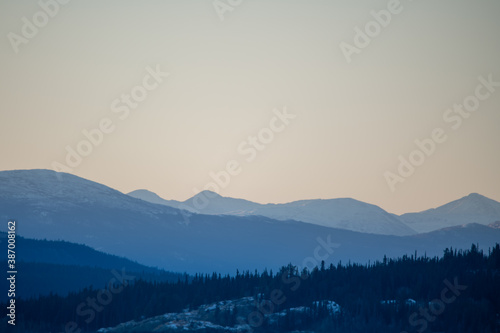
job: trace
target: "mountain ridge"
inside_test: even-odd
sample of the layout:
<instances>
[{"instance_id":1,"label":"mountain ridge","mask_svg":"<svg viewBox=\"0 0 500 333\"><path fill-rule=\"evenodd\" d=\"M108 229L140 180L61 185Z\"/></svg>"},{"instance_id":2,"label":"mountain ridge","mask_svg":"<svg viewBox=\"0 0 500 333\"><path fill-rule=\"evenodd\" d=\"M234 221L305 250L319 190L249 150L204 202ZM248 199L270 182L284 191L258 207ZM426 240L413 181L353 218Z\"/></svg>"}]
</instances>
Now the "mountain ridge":
<instances>
[{"instance_id":1,"label":"mountain ridge","mask_svg":"<svg viewBox=\"0 0 500 333\"><path fill-rule=\"evenodd\" d=\"M279 220L286 220L290 219L330 227L362 232L381 234L408 235L437 230L448 227L478 222L485 225L500 220L500 203L477 193L473 193L435 208L431 208L423 211L398 215L387 212L378 206L352 198L316 199L308 199L276 204L272 203L260 204L244 199L225 197L210 191L203 191L182 202L174 200L165 200L153 192L147 191L159 198L156 203L203 214L220 215L235 215L240 216L259 215ZM379 218L378 223L385 223L382 221L392 221L392 225L377 230L366 216L359 216L360 222L355 224L354 216L363 208L366 214L378 214ZM358 205L350 211L350 215L340 209L346 207L342 203ZM318 217L321 206L332 205L329 212ZM127 194L146 201L148 201L147 197L133 191ZM201 196L205 197L204 205L196 204L195 200ZM335 214L339 215L346 214L340 220L332 221ZM308 205L316 206L306 211ZM400 228L401 224L409 228ZM391 230L391 226L398 231Z\"/></svg>"},{"instance_id":2,"label":"mountain ridge","mask_svg":"<svg viewBox=\"0 0 500 333\"><path fill-rule=\"evenodd\" d=\"M435 208L428 209L420 212L403 214L400 216L401 220L419 232L426 232L454 226L464 225L470 223L477 223L487 225L496 221L500 220L500 203L477 193L470 193L470 194Z\"/></svg>"},{"instance_id":3,"label":"mountain ridge","mask_svg":"<svg viewBox=\"0 0 500 333\"><path fill-rule=\"evenodd\" d=\"M79 177L61 175L60 181L54 171L46 170L31 175L29 170L15 174L16 181L9 181L11 173L0 172L0 215L3 220L17 219L17 234L29 238L43 238L84 244L102 252L121 256L145 265L192 274L203 272L233 273L237 270L272 269L287 263L303 266L317 265L324 259L326 263L351 262L366 263L386 255L392 257L426 252L429 256L439 255L444 247L469 248L471 243L478 243L484 248L494 245L500 238L500 229L482 225L407 236L378 235L322 226L291 220L282 221L261 216L202 215L143 201ZM30 179L29 186L18 186L21 177ZM5 230L7 224L0 224L0 230Z\"/></svg>"},{"instance_id":4,"label":"mountain ridge","mask_svg":"<svg viewBox=\"0 0 500 333\"><path fill-rule=\"evenodd\" d=\"M261 204L242 199L225 197L210 191L201 192L183 202L172 200L166 200L149 191L143 192L134 191L127 194L139 199L151 202L149 198L154 195L155 203L186 210L196 213L215 215L230 215L243 216L258 215L283 221L294 220L328 227L339 228L354 231L380 234L399 235L397 236L416 234L416 231L409 227L392 214L387 212L378 206L350 198L320 199L308 199L279 204Z\"/></svg>"}]
</instances>

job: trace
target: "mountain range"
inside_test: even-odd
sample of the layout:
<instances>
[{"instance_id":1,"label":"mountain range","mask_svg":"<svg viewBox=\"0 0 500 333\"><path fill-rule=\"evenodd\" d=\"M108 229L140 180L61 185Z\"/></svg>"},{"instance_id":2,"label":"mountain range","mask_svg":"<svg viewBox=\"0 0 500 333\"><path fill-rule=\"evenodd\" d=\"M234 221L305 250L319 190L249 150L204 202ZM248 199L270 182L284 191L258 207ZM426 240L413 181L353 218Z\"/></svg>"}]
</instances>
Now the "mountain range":
<instances>
[{"instance_id":1,"label":"mountain range","mask_svg":"<svg viewBox=\"0 0 500 333\"><path fill-rule=\"evenodd\" d=\"M329 227L374 234L401 236L433 231L445 228L473 223L488 225L500 220L500 203L479 194L474 193L439 207L421 212L404 214L399 216L388 212L377 206L349 198L304 200L281 204L261 204L241 199L220 196L219 194L209 191L204 191L183 202L172 200L166 200L154 193L147 190L136 190L127 194L131 196L152 203L160 204L201 214L246 216L257 215L283 221L294 220Z\"/></svg>"},{"instance_id":2,"label":"mountain range","mask_svg":"<svg viewBox=\"0 0 500 333\"><path fill-rule=\"evenodd\" d=\"M18 235L30 238L67 241L86 245L103 252L124 257L145 265L158 267L171 271L192 273L209 272L233 273L237 270L275 268L288 263L311 268L324 260L328 263L353 261L363 263L383 257L396 257L417 252L431 256L440 255L445 247L469 248L471 243L479 243L481 248L492 247L500 238L500 230L497 224L485 225L476 223L457 226L428 233L403 236L373 234L323 226L294 220L280 220L258 215L241 216L200 214L138 199L97 183L73 175L46 170L0 171L0 216L2 220L16 219ZM352 199L347 199L346 204L363 205ZM330 202L325 200L308 204L314 206ZM382 210L367 204L377 213ZM6 224L2 224L0 228L5 231ZM334 199L340 203L343 199Z\"/></svg>"},{"instance_id":3,"label":"mountain range","mask_svg":"<svg viewBox=\"0 0 500 333\"><path fill-rule=\"evenodd\" d=\"M390 235L407 235L416 234L417 232L402 222L395 216L376 206L349 198L305 200L282 204L261 204L241 199L225 197L210 191L204 191L183 202L172 200L165 200L154 193L146 190L137 190L127 194L134 197L148 202L160 204L200 214L244 216L250 216L254 215L266 217L282 221L293 220L329 227L367 233Z\"/></svg>"}]
</instances>

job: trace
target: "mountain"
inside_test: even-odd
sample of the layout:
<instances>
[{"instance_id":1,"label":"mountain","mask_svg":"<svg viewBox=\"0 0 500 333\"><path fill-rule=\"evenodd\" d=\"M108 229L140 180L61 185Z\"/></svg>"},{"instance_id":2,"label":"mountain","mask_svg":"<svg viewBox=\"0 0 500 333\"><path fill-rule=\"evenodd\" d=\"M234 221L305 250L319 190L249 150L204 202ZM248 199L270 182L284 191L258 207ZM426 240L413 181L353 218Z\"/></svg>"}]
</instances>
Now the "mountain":
<instances>
[{"instance_id":1,"label":"mountain","mask_svg":"<svg viewBox=\"0 0 500 333\"><path fill-rule=\"evenodd\" d=\"M266 216L255 212L262 205L247 200L235 198L224 197L212 191L205 190L197 194L191 198L183 202L184 206L189 208L191 211L202 214L221 215L235 215L239 216L258 215Z\"/></svg>"},{"instance_id":2,"label":"mountain","mask_svg":"<svg viewBox=\"0 0 500 333\"><path fill-rule=\"evenodd\" d=\"M399 220L397 216L389 213L377 206L348 198L305 200L282 204L260 204L245 200L225 197L210 191L204 191L183 202L162 199L152 192L141 190L128 193L132 196L150 202L169 206L203 214L220 215L232 215L243 216L258 215L282 221L293 220L329 227L367 233L386 235L407 235L416 234L415 231Z\"/></svg>"},{"instance_id":3,"label":"mountain","mask_svg":"<svg viewBox=\"0 0 500 333\"><path fill-rule=\"evenodd\" d=\"M451 202L439 207L416 213L409 213L401 215L399 218L416 231L421 232L427 232L449 227L463 225L471 223L475 223L487 225L500 220L500 202L498 202L476 193L473 193L460 199Z\"/></svg>"},{"instance_id":4,"label":"mountain","mask_svg":"<svg viewBox=\"0 0 500 333\"><path fill-rule=\"evenodd\" d=\"M175 200L166 200L162 198L155 193L144 189L139 189L141 190L136 190L129 193L128 194L128 195L141 200L156 204L160 204L169 206L177 208L183 203Z\"/></svg>"},{"instance_id":5,"label":"mountain","mask_svg":"<svg viewBox=\"0 0 500 333\"><path fill-rule=\"evenodd\" d=\"M54 241L27 239L18 235L16 239L16 270L22 273L17 275L17 283L23 288L18 288L17 296L25 298L40 295L46 295L53 293L64 295L71 291L76 291L92 285L98 287L106 285L116 274L120 275L123 271L137 279L175 282L186 279L183 274L173 273L142 265L124 258L100 252L84 245L71 243L63 241ZM0 248L7 248L7 234L0 231ZM4 290L8 290L7 280L3 279L0 284ZM0 300L6 300L7 293L0 295ZM3 267L7 267L7 261L0 261Z\"/></svg>"},{"instance_id":6,"label":"mountain","mask_svg":"<svg viewBox=\"0 0 500 333\"><path fill-rule=\"evenodd\" d=\"M400 221L396 217L377 206L359 201L349 198L338 198L340 199L314 200L305 200L293 202L285 204L271 204L265 205L254 213L280 220L292 219L324 226L366 233L370 233L384 235L409 235L417 233Z\"/></svg>"},{"instance_id":7,"label":"mountain","mask_svg":"<svg viewBox=\"0 0 500 333\"><path fill-rule=\"evenodd\" d=\"M124 194L100 184L71 175L47 170L0 171L0 218L4 221L16 218L17 234L24 237L53 240L62 240L86 245L100 251L128 258L144 265L158 267L171 271L193 273L233 273L237 270L272 269L288 263L311 268L320 264L323 259L327 264L348 261L363 263L379 259L385 255L392 257L426 252L428 256L440 255L445 247L468 249L472 243L479 243L480 247L486 249L500 240L500 229L476 224L418 235L402 236L377 235L327 227L290 220L280 221L261 216L206 215L191 213L162 205L153 204ZM2 222L0 229L5 231L7 224Z\"/></svg>"},{"instance_id":8,"label":"mountain","mask_svg":"<svg viewBox=\"0 0 500 333\"><path fill-rule=\"evenodd\" d=\"M17 234L29 238L45 238L49 240L63 240L87 245L97 250L126 257L138 261L153 252L159 256L157 249L152 249L147 240L172 234L177 224L184 224L183 212L166 206L152 204L133 198L106 186L65 173L58 173L48 170L17 170L0 172L0 217L2 221L17 220L16 230ZM157 267L155 260L146 260L141 262ZM0 231L6 231L7 223L1 223ZM139 245L146 242L146 248Z\"/></svg>"}]
</instances>

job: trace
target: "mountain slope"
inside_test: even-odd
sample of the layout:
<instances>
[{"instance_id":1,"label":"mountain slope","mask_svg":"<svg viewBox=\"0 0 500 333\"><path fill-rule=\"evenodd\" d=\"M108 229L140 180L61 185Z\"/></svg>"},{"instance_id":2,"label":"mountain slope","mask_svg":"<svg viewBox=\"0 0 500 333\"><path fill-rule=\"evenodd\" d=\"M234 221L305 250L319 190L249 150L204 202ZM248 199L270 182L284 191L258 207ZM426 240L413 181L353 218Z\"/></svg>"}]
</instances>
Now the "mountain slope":
<instances>
[{"instance_id":1,"label":"mountain slope","mask_svg":"<svg viewBox=\"0 0 500 333\"><path fill-rule=\"evenodd\" d=\"M126 258L97 251L85 245L62 241L31 239L16 235L16 262L43 263L61 265L72 265L103 268L104 269L125 269L128 271L152 273L159 275L169 275L172 281L176 281L181 275L177 273L173 273L142 265ZM0 231L0 248L7 248L7 234Z\"/></svg>"},{"instance_id":2,"label":"mountain slope","mask_svg":"<svg viewBox=\"0 0 500 333\"><path fill-rule=\"evenodd\" d=\"M124 258L96 251L88 246L66 242L29 239L17 235L16 240L16 268L19 273L17 281L23 288L18 288L17 296L25 298L38 295L46 295L53 293L64 295L71 291L76 291L91 286L98 287L105 286L115 275L123 272L138 279L175 282L179 279L185 280L184 274L173 273L142 265ZM7 249L7 234L0 231L0 248ZM8 290L7 280L2 280L0 286L5 286L3 290ZM5 301L7 293L0 295L0 301ZM4 261L2 267L7 267L7 263Z\"/></svg>"},{"instance_id":3,"label":"mountain slope","mask_svg":"<svg viewBox=\"0 0 500 333\"><path fill-rule=\"evenodd\" d=\"M500 220L500 202L498 202L476 193L473 193L460 199L453 201L442 206L417 213L408 213L400 216L401 220L411 227L419 232L427 232L449 227L463 225L471 223L475 223L487 225Z\"/></svg>"},{"instance_id":4,"label":"mountain slope","mask_svg":"<svg viewBox=\"0 0 500 333\"><path fill-rule=\"evenodd\" d=\"M150 191L143 189L139 189L141 190L136 190L126 194L135 198L140 199L144 201L156 204L160 204L170 206L175 208L179 208L177 207L182 204L181 202L174 200L166 200L162 198L156 194Z\"/></svg>"},{"instance_id":5,"label":"mountain slope","mask_svg":"<svg viewBox=\"0 0 500 333\"><path fill-rule=\"evenodd\" d=\"M125 257L145 265L161 267L167 270L192 273L234 273L236 269L249 270L280 267L287 263L311 268L324 260L328 262L348 261L364 263L384 256L397 257L417 251L431 256L440 255L445 247L469 249L471 243L478 243L482 249L492 246L500 239L500 229L481 225L403 237L361 233L294 221L280 221L260 216L205 215L190 213L161 205L152 204L126 195L102 185L72 175L60 174L46 170L0 172L0 210L2 220L17 219L17 231L19 236L68 241L87 245L104 252ZM6 223L2 223L0 229L6 230Z\"/></svg>"},{"instance_id":6,"label":"mountain slope","mask_svg":"<svg viewBox=\"0 0 500 333\"><path fill-rule=\"evenodd\" d=\"M281 204L259 204L247 200L224 197L209 191L204 191L183 202L165 200L151 192L134 191L128 194L148 201L203 214L248 216L253 215L259 215L282 221L293 220L329 227L361 232L386 235L409 235L417 233L405 224L400 221L398 217L389 213L377 206L348 198L330 199L304 200Z\"/></svg>"},{"instance_id":7,"label":"mountain slope","mask_svg":"<svg viewBox=\"0 0 500 333\"><path fill-rule=\"evenodd\" d=\"M285 204L269 205L265 205L255 211L255 214L263 215L272 218L281 220L292 219L330 227L339 228L353 231L385 235L408 235L415 234L415 231L405 225L395 217L379 207L349 198L338 198L340 199L316 200L303 200Z\"/></svg>"},{"instance_id":8,"label":"mountain slope","mask_svg":"<svg viewBox=\"0 0 500 333\"><path fill-rule=\"evenodd\" d=\"M233 215L237 216L254 215L253 212L258 209L261 205L247 200L223 197L214 192L205 190L184 201L168 200L162 198L155 193L147 190L136 190L126 194L128 195L151 203L160 204L179 209L183 209L194 213L216 215Z\"/></svg>"},{"instance_id":9,"label":"mountain slope","mask_svg":"<svg viewBox=\"0 0 500 333\"><path fill-rule=\"evenodd\" d=\"M16 268L19 273L17 281L21 287L17 291L17 297L24 298L52 293L63 295L91 286L98 287L104 286L117 274L125 273L138 279L175 282L179 279L185 280L184 274L173 273L142 265L124 258L96 251L87 246L61 241L53 241L28 239L17 235L16 240ZM0 248L7 248L7 234L0 231ZM0 284L4 290L8 290L7 280L3 280ZM4 301L7 297L7 293L0 295L0 300ZM3 267L7 267L7 262L3 261Z\"/></svg>"}]
</instances>

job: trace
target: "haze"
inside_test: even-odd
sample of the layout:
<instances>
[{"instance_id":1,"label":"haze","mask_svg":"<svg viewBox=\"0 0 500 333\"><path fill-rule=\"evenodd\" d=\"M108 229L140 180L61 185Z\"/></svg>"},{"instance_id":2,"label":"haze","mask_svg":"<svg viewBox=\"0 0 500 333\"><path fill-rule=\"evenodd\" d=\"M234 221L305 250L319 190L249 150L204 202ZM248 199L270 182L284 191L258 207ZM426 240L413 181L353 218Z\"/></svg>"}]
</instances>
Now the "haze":
<instances>
[{"instance_id":1,"label":"haze","mask_svg":"<svg viewBox=\"0 0 500 333\"><path fill-rule=\"evenodd\" d=\"M435 207L475 191L500 202L500 86L494 92L483 86L481 93L489 93L455 130L443 117L447 110L475 93L481 77L500 82L499 1L449 0L437 2L401 1L401 12L392 15L391 22L348 62L339 45L343 42L354 45L355 27L363 28L375 18L369 12L387 9L389 1L244 1L224 13L221 20L211 1L73 1L61 6L52 19L15 52L8 36L10 32L22 36L23 16L30 20L41 10L36 1L0 2L0 29L3 37L0 50L0 88L0 170L41 168L52 169L54 162L65 163L67 146L75 148L85 137L82 131L98 128L102 119L109 118L114 127L70 173L128 192L143 187L167 199L184 200L213 181L209 174L225 170L229 161L237 161L227 186L220 186L220 195L243 198L262 203L278 203L304 199L350 197L378 205L395 214ZM408 177L391 191L383 174L389 171L397 175L400 155L407 158L418 148L414 141L428 139L437 127L447 136ZM147 74L156 87L147 92L147 97L128 113L112 111L112 103L142 83ZM249 136L257 137L264 128L266 142L250 153ZM170 74L155 82L150 72L158 68ZM296 117L272 121L285 110Z\"/></svg>"}]
</instances>

